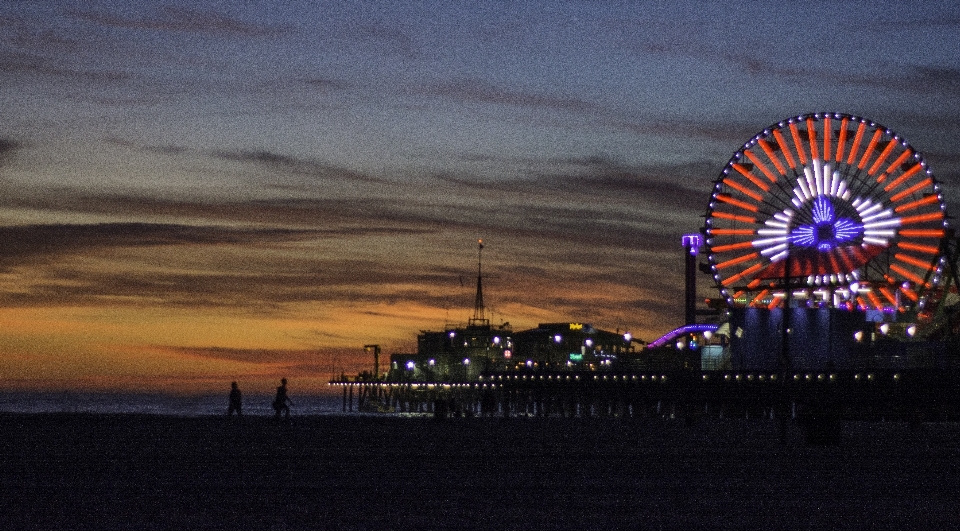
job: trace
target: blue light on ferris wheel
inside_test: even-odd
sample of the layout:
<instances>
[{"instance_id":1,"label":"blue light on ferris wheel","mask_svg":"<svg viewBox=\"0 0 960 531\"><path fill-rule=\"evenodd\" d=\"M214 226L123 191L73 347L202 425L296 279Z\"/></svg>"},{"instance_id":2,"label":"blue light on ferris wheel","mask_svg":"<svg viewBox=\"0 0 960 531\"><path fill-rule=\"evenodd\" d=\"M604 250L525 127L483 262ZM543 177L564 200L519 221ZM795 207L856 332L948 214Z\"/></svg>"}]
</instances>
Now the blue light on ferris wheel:
<instances>
[{"instance_id":1,"label":"blue light on ferris wheel","mask_svg":"<svg viewBox=\"0 0 960 531\"><path fill-rule=\"evenodd\" d=\"M812 215L815 226L820 226L832 223L835 217L835 211L832 203L826 196L817 196L813 202L812 207Z\"/></svg>"},{"instance_id":2,"label":"blue light on ferris wheel","mask_svg":"<svg viewBox=\"0 0 960 531\"><path fill-rule=\"evenodd\" d=\"M812 225L799 225L790 232L790 239L794 246L814 248L822 252L827 252L837 247L851 242L863 234L865 228L862 224L848 218L837 218L834 205L828 196L817 196L811 204Z\"/></svg>"}]
</instances>

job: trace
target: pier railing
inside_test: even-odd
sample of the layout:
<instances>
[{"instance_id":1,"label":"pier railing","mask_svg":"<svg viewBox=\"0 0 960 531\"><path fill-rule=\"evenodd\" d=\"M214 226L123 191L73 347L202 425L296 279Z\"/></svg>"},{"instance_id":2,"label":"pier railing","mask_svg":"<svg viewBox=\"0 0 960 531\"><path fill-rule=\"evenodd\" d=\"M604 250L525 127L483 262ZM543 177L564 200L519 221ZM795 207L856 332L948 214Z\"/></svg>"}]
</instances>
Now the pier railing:
<instances>
[{"instance_id":1,"label":"pier railing","mask_svg":"<svg viewBox=\"0 0 960 531\"><path fill-rule=\"evenodd\" d=\"M330 386L343 388L343 410L420 413L436 413L438 407L446 415L557 416L572 417L595 416L628 417L658 415L689 418L703 416L781 417L831 413L843 418L949 420L960 419L960 377L934 370L902 370L885 368L860 371L793 371L784 373L767 371L735 371L631 373L591 372L490 373L468 382L398 381L331 381Z\"/></svg>"}]
</instances>

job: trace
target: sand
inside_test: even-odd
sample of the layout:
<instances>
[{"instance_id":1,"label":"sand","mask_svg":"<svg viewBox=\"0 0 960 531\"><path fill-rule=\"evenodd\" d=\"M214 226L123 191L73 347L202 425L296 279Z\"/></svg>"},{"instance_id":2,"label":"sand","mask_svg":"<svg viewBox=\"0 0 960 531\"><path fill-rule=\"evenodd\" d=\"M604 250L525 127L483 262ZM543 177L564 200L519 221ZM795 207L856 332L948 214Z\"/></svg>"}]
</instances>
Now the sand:
<instances>
[{"instance_id":1,"label":"sand","mask_svg":"<svg viewBox=\"0 0 960 531\"><path fill-rule=\"evenodd\" d=\"M954 424L844 423L840 446L807 447L798 429L791 426L783 443L772 420L707 419L694 423L660 419L447 419L356 416L299 417L280 425L265 417L249 417L238 423L220 417L184 418L165 416L68 414L18 415L0 414L0 527L7 529L698 529L946 529L960 525L960 509L955 501L960 485L960 426Z\"/></svg>"}]
</instances>

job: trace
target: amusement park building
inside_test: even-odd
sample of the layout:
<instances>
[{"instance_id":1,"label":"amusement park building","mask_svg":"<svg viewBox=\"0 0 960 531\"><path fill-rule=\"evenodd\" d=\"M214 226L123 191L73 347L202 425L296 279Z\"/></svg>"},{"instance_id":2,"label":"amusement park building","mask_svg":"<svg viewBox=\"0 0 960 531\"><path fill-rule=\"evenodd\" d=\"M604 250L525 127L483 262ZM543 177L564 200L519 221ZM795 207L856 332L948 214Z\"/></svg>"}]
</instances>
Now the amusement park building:
<instances>
[{"instance_id":1,"label":"amusement park building","mask_svg":"<svg viewBox=\"0 0 960 531\"><path fill-rule=\"evenodd\" d=\"M388 379L395 381L472 381L485 372L539 371L608 370L641 358L642 342L627 333L605 331L583 323L548 323L529 330L513 332L509 325L474 324L462 327L449 327L442 331L422 331L418 337L418 352L408 354L392 354Z\"/></svg>"}]
</instances>

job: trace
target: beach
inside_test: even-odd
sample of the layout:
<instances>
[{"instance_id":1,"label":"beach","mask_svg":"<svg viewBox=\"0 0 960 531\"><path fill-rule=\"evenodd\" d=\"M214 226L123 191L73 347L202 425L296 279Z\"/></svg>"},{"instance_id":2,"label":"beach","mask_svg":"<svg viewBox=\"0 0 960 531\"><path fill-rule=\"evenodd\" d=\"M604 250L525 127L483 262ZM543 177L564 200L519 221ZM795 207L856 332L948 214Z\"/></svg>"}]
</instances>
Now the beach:
<instances>
[{"instance_id":1,"label":"beach","mask_svg":"<svg viewBox=\"0 0 960 531\"><path fill-rule=\"evenodd\" d=\"M424 416L327 415L294 417L288 424L261 415L236 418L128 414L104 415L77 413L22 414L0 413L0 488L2 492L0 527L11 529L699 529L948 529L960 523L956 494L960 485L960 427L956 424L844 423L839 446L808 446L794 424L781 440L775 420L707 419L691 422L670 419L452 418L440 421Z\"/></svg>"}]
</instances>

